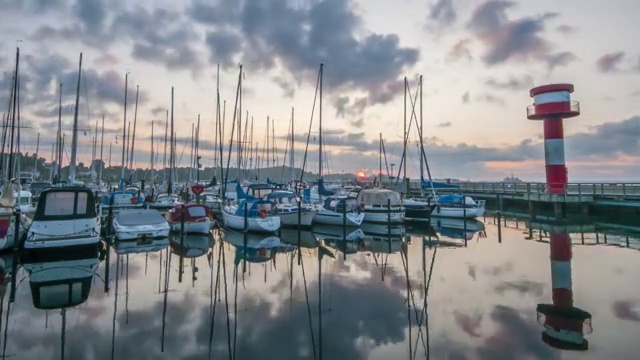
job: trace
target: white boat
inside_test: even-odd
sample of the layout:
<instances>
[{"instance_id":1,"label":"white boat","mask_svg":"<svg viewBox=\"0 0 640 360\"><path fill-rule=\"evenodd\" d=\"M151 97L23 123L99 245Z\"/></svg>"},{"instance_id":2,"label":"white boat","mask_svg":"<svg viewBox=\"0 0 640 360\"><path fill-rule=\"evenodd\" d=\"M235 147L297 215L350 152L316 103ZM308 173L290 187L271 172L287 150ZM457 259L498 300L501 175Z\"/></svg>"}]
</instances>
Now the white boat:
<instances>
[{"instance_id":1,"label":"white boat","mask_svg":"<svg viewBox=\"0 0 640 360\"><path fill-rule=\"evenodd\" d=\"M295 226L299 225L305 227L311 227L316 213L314 207L302 205L298 209L298 199L294 193L290 191L280 190L275 190L266 195L264 199L275 204L276 208L276 213L280 218L281 224L284 226Z\"/></svg>"},{"instance_id":2,"label":"white boat","mask_svg":"<svg viewBox=\"0 0 640 360\"><path fill-rule=\"evenodd\" d=\"M204 197L204 205L208 206L212 212L217 213L221 213L223 206L223 200L217 195L213 193L209 192L205 192L200 196Z\"/></svg>"},{"instance_id":3,"label":"white boat","mask_svg":"<svg viewBox=\"0 0 640 360\"><path fill-rule=\"evenodd\" d=\"M88 188L74 187L58 187L44 190L41 195L38 205L24 243L24 249L54 248L58 247L88 245L96 246L100 241L100 217L97 210L93 193Z\"/></svg>"},{"instance_id":4,"label":"white boat","mask_svg":"<svg viewBox=\"0 0 640 360\"><path fill-rule=\"evenodd\" d=\"M319 207L313 222L318 224L353 227L358 227L362 224L365 215L361 212L356 198L348 197L328 197L325 201L322 207Z\"/></svg>"},{"instance_id":5,"label":"white boat","mask_svg":"<svg viewBox=\"0 0 640 360\"><path fill-rule=\"evenodd\" d=\"M149 204L149 208L156 209L171 209L172 207L180 202L178 196L173 194L169 195L169 194L164 193L157 196L154 202Z\"/></svg>"},{"instance_id":6,"label":"white boat","mask_svg":"<svg viewBox=\"0 0 640 360\"><path fill-rule=\"evenodd\" d=\"M364 189L360 191L356 197L361 209L364 213L364 222L385 223L398 224L404 222L405 215L405 211L400 193L386 189Z\"/></svg>"},{"instance_id":7,"label":"white boat","mask_svg":"<svg viewBox=\"0 0 640 360\"><path fill-rule=\"evenodd\" d=\"M127 209L119 212L113 221L113 227L117 240L134 240L142 238L163 238L169 236L170 227L166 219L159 211L152 209Z\"/></svg>"},{"instance_id":8,"label":"white boat","mask_svg":"<svg viewBox=\"0 0 640 360\"><path fill-rule=\"evenodd\" d=\"M163 250L169 246L169 238L163 238L155 239L147 238L145 239L141 239L134 241L119 241L115 242L114 246L114 250L117 255L135 254L157 252Z\"/></svg>"},{"instance_id":9,"label":"white boat","mask_svg":"<svg viewBox=\"0 0 640 360\"><path fill-rule=\"evenodd\" d=\"M238 205L224 206L222 214L224 227L236 230L245 230L256 232L275 232L279 230L281 226L281 219L272 210L272 202L259 199L248 198L239 200ZM245 215L246 208L246 217Z\"/></svg>"},{"instance_id":10,"label":"white boat","mask_svg":"<svg viewBox=\"0 0 640 360\"><path fill-rule=\"evenodd\" d=\"M190 234L202 234L206 235L210 233L212 222L211 213L208 207L204 205L194 204L176 204L165 216L172 231L177 232L183 232Z\"/></svg>"},{"instance_id":11,"label":"white boat","mask_svg":"<svg viewBox=\"0 0 640 360\"><path fill-rule=\"evenodd\" d=\"M137 192L132 190L123 191L117 190L118 191L113 191L108 195L103 197L102 202L102 207L105 212L112 208L114 213L126 209L143 208L143 200L142 196L139 196Z\"/></svg>"},{"instance_id":12,"label":"white boat","mask_svg":"<svg viewBox=\"0 0 640 360\"><path fill-rule=\"evenodd\" d=\"M485 201L483 200L475 201L472 197L463 195L443 195L438 198L437 205L432 212L433 217L463 218L472 219L478 217L483 216L485 212Z\"/></svg>"}]
</instances>

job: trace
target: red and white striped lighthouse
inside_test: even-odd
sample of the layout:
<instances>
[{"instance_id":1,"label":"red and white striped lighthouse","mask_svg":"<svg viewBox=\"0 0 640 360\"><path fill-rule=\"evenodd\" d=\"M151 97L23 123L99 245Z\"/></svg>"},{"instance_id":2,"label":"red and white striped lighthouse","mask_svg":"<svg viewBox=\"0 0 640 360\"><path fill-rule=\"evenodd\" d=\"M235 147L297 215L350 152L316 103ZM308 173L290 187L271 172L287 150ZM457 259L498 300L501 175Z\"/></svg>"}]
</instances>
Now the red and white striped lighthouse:
<instances>
[{"instance_id":1,"label":"red and white striped lighthouse","mask_svg":"<svg viewBox=\"0 0 640 360\"><path fill-rule=\"evenodd\" d=\"M530 90L530 96L534 98L534 104L527 108L527 116L529 120L543 120L544 128L545 165L546 171L547 193L554 194L564 194L566 191L566 186L568 179L564 151L563 118L577 117L580 113L579 104L577 101L571 101L570 95L574 90L573 84L552 84L536 87Z\"/></svg>"},{"instance_id":2,"label":"red and white striped lighthouse","mask_svg":"<svg viewBox=\"0 0 640 360\"><path fill-rule=\"evenodd\" d=\"M588 350L588 342L584 337L584 326L586 321L590 325L591 314L581 309L574 307L573 302L571 263L572 256L570 235L566 232L550 232L550 252L552 283L552 304L538 304L537 313L544 315L544 330L542 334L542 340L552 347L567 350Z\"/></svg>"}]
</instances>

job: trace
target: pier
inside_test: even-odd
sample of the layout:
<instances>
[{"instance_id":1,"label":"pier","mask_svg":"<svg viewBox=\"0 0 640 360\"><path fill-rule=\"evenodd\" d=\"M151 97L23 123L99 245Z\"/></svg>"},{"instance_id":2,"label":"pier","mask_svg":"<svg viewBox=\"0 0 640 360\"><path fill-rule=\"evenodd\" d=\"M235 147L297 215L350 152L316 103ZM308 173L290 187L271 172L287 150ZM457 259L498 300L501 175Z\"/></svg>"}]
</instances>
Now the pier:
<instances>
[{"instance_id":1,"label":"pier","mask_svg":"<svg viewBox=\"0 0 640 360\"><path fill-rule=\"evenodd\" d=\"M553 209L553 218L561 220L573 214L585 216L602 211L613 210L624 215L633 216L640 216L640 183L567 183L563 184L561 193L548 193L549 185L545 183L529 182L518 183L500 182L462 182L457 184L459 188L437 189L441 193L463 193L479 199L489 200L488 203L497 210L503 211L509 208L520 208L526 206L532 219L540 217L544 218L544 210L549 207Z\"/></svg>"}]
</instances>

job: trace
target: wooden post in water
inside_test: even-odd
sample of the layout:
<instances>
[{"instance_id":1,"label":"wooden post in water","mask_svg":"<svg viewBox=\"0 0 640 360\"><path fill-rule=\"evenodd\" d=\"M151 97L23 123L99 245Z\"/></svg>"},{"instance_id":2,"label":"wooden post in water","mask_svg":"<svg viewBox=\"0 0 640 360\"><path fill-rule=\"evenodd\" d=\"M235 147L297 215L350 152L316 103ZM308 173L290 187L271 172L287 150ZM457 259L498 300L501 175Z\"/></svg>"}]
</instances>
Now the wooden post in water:
<instances>
[{"instance_id":1,"label":"wooden post in water","mask_svg":"<svg viewBox=\"0 0 640 360\"><path fill-rule=\"evenodd\" d=\"M244 206L244 212L243 217L244 215L243 238L243 273L247 272L246 271L246 255L247 251L248 235L248 205L245 201Z\"/></svg>"},{"instance_id":2,"label":"wooden post in water","mask_svg":"<svg viewBox=\"0 0 640 360\"><path fill-rule=\"evenodd\" d=\"M498 214L498 242L501 243L502 241L502 233L501 229L502 227L500 219L501 219L501 215L502 215L501 211L498 211L497 216Z\"/></svg>"},{"instance_id":3,"label":"wooden post in water","mask_svg":"<svg viewBox=\"0 0 640 360\"><path fill-rule=\"evenodd\" d=\"M14 252L19 250L20 238L20 232L19 232L21 224L21 211L19 206L16 206L14 212L15 221L14 228L14 237L13 248ZM14 190L10 186L10 191ZM12 183L8 183L9 186Z\"/></svg>"},{"instance_id":4,"label":"wooden post in water","mask_svg":"<svg viewBox=\"0 0 640 360\"><path fill-rule=\"evenodd\" d=\"M107 251L106 255L105 276L105 280L104 290L107 294L109 290L110 260L110 245L113 243L112 238L112 225L111 227L113 216L113 208L114 200L113 196L109 196L109 206L107 218L106 235Z\"/></svg>"},{"instance_id":5,"label":"wooden post in water","mask_svg":"<svg viewBox=\"0 0 640 360\"><path fill-rule=\"evenodd\" d=\"M389 252L391 252L391 200L389 199L387 199L388 204L387 205L388 214L387 218L387 230L388 228L387 235L387 239Z\"/></svg>"},{"instance_id":6,"label":"wooden post in water","mask_svg":"<svg viewBox=\"0 0 640 360\"><path fill-rule=\"evenodd\" d=\"M343 226L342 228L343 232L342 241L343 241L345 245L345 250L346 248L346 204L346 199L343 200ZM347 252L343 251L343 257L346 261L346 253Z\"/></svg>"}]
</instances>

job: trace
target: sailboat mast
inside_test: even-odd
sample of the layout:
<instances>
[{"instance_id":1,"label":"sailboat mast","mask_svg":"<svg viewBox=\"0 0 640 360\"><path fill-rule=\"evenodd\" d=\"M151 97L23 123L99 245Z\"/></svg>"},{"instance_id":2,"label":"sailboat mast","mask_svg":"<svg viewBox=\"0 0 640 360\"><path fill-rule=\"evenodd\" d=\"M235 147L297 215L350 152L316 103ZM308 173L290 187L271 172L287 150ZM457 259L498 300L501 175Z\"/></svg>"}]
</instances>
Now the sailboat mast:
<instances>
[{"instance_id":1,"label":"sailboat mast","mask_svg":"<svg viewBox=\"0 0 640 360\"><path fill-rule=\"evenodd\" d=\"M166 114L165 124L164 145L163 166L163 182L167 182L167 152L168 132L168 126L169 112L167 109Z\"/></svg>"},{"instance_id":2,"label":"sailboat mast","mask_svg":"<svg viewBox=\"0 0 640 360\"><path fill-rule=\"evenodd\" d=\"M170 107L171 115L171 123L170 127L171 131L170 143L169 166L169 181L167 189L167 192L170 196L173 192L172 185L173 187L173 177L174 153L173 149L174 135L174 86L171 89L171 109Z\"/></svg>"},{"instance_id":3,"label":"sailboat mast","mask_svg":"<svg viewBox=\"0 0 640 360\"><path fill-rule=\"evenodd\" d=\"M126 119L127 111L127 106L128 84L128 76L129 72L127 71L125 78L125 82L124 105L123 127L122 140L122 155L121 164L122 162L121 177L122 181L124 181L125 175L125 169L126 165L125 160L125 150L127 138L126 137L127 123ZM124 191L124 186L121 190Z\"/></svg>"},{"instance_id":4,"label":"sailboat mast","mask_svg":"<svg viewBox=\"0 0 640 360\"><path fill-rule=\"evenodd\" d=\"M59 178L61 175L62 150L61 137L62 139L62 129L61 131L62 126L61 122L62 112L62 95L63 85L61 82L59 85L59 102L58 121L58 125L57 132L55 148L56 147L57 168L56 174Z\"/></svg>"},{"instance_id":5,"label":"sailboat mast","mask_svg":"<svg viewBox=\"0 0 640 360\"><path fill-rule=\"evenodd\" d=\"M295 165L294 158L294 108L293 106L291 109L291 136L290 153L291 153L290 158L291 178L293 182L295 179L295 172L294 167Z\"/></svg>"},{"instance_id":6,"label":"sailboat mast","mask_svg":"<svg viewBox=\"0 0 640 360\"><path fill-rule=\"evenodd\" d=\"M55 166L54 160L55 146L57 145L54 143L52 144L51 145L51 164L49 174L49 180L50 182L53 180L54 164ZM57 140L56 141L57 143Z\"/></svg>"},{"instance_id":7,"label":"sailboat mast","mask_svg":"<svg viewBox=\"0 0 640 360\"><path fill-rule=\"evenodd\" d=\"M36 177L38 160L39 145L40 139L40 132L37 133L37 134L36 153L35 151L34 162L34 167L32 173L32 177L35 181Z\"/></svg>"},{"instance_id":8,"label":"sailboat mast","mask_svg":"<svg viewBox=\"0 0 640 360\"><path fill-rule=\"evenodd\" d=\"M92 183L96 183L96 178L97 172L95 171L96 169L96 165L95 165L97 158L97 149L98 127L98 121L96 118L95 125L95 134L93 140L92 156L90 169L91 167L91 179Z\"/></svg>"},{"instance_id":9,"label":"sailboat mast","mask_svg":"<svg viewBox=\"0 0 640 360\"><path fill-rule=\"evenodd\" d=\"M131 142L129 160L129 166L135 176L135 171L133 167L134 165L134 160L133 162L134 157L135 137L137 125L137 113L138 107L139 89L139 85L137 85L136 88L136 94L134 112L134 118L133 133L131 138Z\"/></svg>"},{"instance_id":10,"label":"sailboat mast","mask_svg":"<svg viewBox=\"0 0 640 360\"><path fill-rule=\"evenodd\" d=\"M129 162L129 158L130 154L129 150L130 148L130 144L129 140L131 137L131 122L129 121L127 125L127 133L126 137L127 141L126 140L126 145L125 154L126 152L125 164L128 164ZM131 178L132 170L129 166L129 175Z\"/></svg>"},{"instance_id":11,"label":"sailboat mast","mask_svg":"<svg viewBox=\"0 0 640 360\"><path fill-rule=\"evenodd\" d=\"M100 155L100 166L98 180L98 185L102 185L102 181L104 164L103 158L104 140L104 125L105 117L104 112L102 118L101 134Z\"/></svg>"},{"instance_id":12,"label":"sailboat mast","mask_svg":"<svg viewBox=\"0 0 640 360\"><path fill-rule=\"evenodd\" d=\"M404 79L404 115L403 138L403 182L406 182L406 173L407 153L406 155L407 147L407 100L406 102L407 96L407 89L408 85L407 76Z\"/></svg>"},{"instance_id":13,"label":"sailboat mast","mask_svg":"<svg viewBox=\"0 0 640 360\"><path fill-rule=\"evenodd\" d=\"M196 182L199 183L200 179L199 175L200 169L199 145L200 125L200 114L198 114L197 126L196 128L195 149L195 164L196 178Z\"/></svg>"},{"instance_id":14,"label":"sailboat mast","mask_svg":"<svg viewBox=\"0 0 640 360\"><path fill-rule=\"evenodd\" d=\"M109 145L109 158L108 167L111 168L112 151L112 142L110 142Z\"/></svg>"},{"instance_id":15,"label":"sailboat mast","mask_svg":"<svg viewBox=\"0 0 640 360\"><path fill-rule=\"evenodd\" d=\"M424 176L424 168L423 170L424 159L422 150L423 140L423 85L423 77L421 74L419 78L420 104L420 143L421 147L420 152L420 180L422 183ZM419 187L422 188L422 186Z\"/></svg>"},{"instance_id":16,"label":"sailboat mast","mask_svg":"<svg viewBox=\"0 0 640 360\"><path fill-rule=\"evenodd\" d=\"M14 151L14 143L16 119L17 100L18 84L19 62L19 48L17 48L16 55L16 66L15 66L13 90L12 95L12 114L10 138L9 159L7 166L8 170L7 175L8 173L7 180L11 181L13 177L13 173Z\"/></svg>"},{"instance_id":17,"label":"sailboat mast","mask_svg":"<svg viewBox=\"0 0 640 360\"><path fill-rule=\"evenodd\" d=\"M380 133L379 136L379 169L378 182L381 186L382 184L382 153L383 155L382 146L382 133Z\"/></svg>"},{"instance_id":18,"label":"sailboat mast","mask_svg":"<svg viewBox=\"0 0 640 360\"><path fill-rule=\"evenodd\" d=\"M242 82L244 75L240 67L239 89L238 108L238 113L237 111L238 117L237 116L238 124L237 143L238 157L237 162L238 166L237 168L238 184L240 181L239 177L240 175L242 147L242 118L241 113L242 115Z\"/></svg>"},{"instance_id":19,"label":"sailboat mast","mask_svg":"<svg viewBox=\"0 0 640 360\"><path fill-rule=\"evenodd\" d=\"M79 64L78 78L77 83L75 104L74 115L73 130L72 135L71 156L70 163L69 178L71 182L75 181L76 171L76 161L77 151L78 133L77 135L78 127L78 117L79 105L80 87L81 81L82 59L82 53L80 53Z\"/></svg>"},{"instance_id":20,"label":"sailboat mast","mask_svg":"<svg viewBox=\"0 0 640 360\"><path fill-rule=\"evenodd\" d=\"M150 164L151 180L151 184L153 185L155 181L154 172L154 125L155 121L151 121L151 147Z\"/></svg>"},{"instance_id":21,"label":"sailboat mast","mask_svg":"<svg viewBox=\"0 0 640 360\"><path fill-rule=\"evenodd\" d=\"M323 69L324 65L322 62L320 65L320 73L319 96L319 137L318 135L319 143L319 175L322 179L323 159L323 151L322 128L322 103L323 81Z\"/></svg>"}]
</instances>

